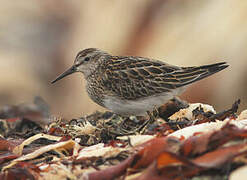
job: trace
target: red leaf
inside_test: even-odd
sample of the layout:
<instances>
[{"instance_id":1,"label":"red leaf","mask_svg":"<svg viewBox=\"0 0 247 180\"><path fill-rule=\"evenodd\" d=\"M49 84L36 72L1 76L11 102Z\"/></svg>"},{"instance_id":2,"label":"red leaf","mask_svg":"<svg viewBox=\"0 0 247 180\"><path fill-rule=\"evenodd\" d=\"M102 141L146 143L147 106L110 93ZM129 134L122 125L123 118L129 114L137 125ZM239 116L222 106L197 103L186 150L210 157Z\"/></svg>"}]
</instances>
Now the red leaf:
<instances>
[{"instance_id":1,"label":"red leaf","mask_svg":"<svg viewBox=\"0 0 247 180\"><path fill-rule=\"evenodd\" d=\"M108 180L115 179L115 178L120 176L124 174L125 173L127 169L133 161L134 156L132 156L130 157L119 164L105 169L103 170L93 172L88 175L88 179L91 180L103 180L107 179Z\"/></svg>"},{"instance_id":2,"label":"red leaf","mask_svg":"<svg viewBox=\"0 0 247 180\"><path fill-rule=\"evenodd\" d=\"M174 137L165 137L161 138L158 138L152 139L149 141L141 145L142 148L135 156L134 162L132 163L132 167L136 169L145 167L152 163L157 157L161 152L166 151L175 151L177 150L179 145L180 145L180 141L178 141L178 139Z\"/></svg>"},{"instance_id":3,"label":"red leaf","mask_svg":"<svg viewBox=\"0 0 247 180\"><path fill-rule=\"evenodd\" d=\"M142 175L135 179L138 180L148 180L152 179L156 180L169 179L169 180L174 179L183 179L187 177L191 177L199 172L201 168L195 165L189 160L187 159L170 152L163 152L158 156L157 161L152 163L142 174Z\"/></svg>"},{"instance_id":4,"label":"red leaf","mask_svg":"<svg viewBox=\"0 0 247 180\"><path fill-rule=\"evenodd\" d=\"M234 157L239 156L237 155L247 154L247 144L241 144L239 145L235 145L227 147L222 148L205 154L193 160L192 162L199 166L209 168L218 168L222 165L223 165L227 162L231 161Z\"/></svg>"}]
</instances>

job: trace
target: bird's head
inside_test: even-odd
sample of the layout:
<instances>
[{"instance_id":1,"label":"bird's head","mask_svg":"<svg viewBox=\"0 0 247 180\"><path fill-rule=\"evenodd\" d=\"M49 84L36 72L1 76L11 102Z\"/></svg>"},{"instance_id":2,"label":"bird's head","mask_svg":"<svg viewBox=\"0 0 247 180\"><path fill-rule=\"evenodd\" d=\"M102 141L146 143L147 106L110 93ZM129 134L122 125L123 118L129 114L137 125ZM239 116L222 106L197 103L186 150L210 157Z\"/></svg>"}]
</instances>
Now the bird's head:
<instances>
[{"instance_id":1,"label":"bird's head","mask_svg":"<svg viewBox=\"0 0 247 180\"><path fill-rule=\"evenodd\" d=\"M76 72L81 72L83 73L85 77L89 76L96 68L99 63L97 62L101 59L102 55L106 55L107 53L101 50L94 48L87 48L89 49L85 49L79 52L76 57L74 63L70 68L60 75L54 80L50 83L54 83L59 80L67 76Z\"/></svg>"}]
</instances>

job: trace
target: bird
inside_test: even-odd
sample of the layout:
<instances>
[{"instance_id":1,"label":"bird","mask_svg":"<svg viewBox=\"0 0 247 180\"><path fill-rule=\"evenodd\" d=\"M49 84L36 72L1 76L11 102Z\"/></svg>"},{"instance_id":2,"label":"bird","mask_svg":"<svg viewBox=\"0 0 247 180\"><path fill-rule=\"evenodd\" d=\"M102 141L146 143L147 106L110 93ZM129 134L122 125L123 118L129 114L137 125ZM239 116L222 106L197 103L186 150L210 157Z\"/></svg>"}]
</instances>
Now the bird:
<instances>
[{"instance_id":1,"label":"bird","mask_svg":"<svg viewBox=\"0 0 247 180\"><path fill-rule=\"evenodd\" d=\"M73 65L67 70L50 83L52 84L75 72L80 72L83 74L86 81L86 89L89 96L94 102L117 114L124 116L144 116L154 109L168 102L168 101L182 93L188 85L212 75L230 66L226 62L222 62L206 65L199 66L181 67L169 64L162 61L150 58L135 56L115 56L105 51L95 48L88 48L79 52L76 56Z\"/></svg>"}]
</instances>

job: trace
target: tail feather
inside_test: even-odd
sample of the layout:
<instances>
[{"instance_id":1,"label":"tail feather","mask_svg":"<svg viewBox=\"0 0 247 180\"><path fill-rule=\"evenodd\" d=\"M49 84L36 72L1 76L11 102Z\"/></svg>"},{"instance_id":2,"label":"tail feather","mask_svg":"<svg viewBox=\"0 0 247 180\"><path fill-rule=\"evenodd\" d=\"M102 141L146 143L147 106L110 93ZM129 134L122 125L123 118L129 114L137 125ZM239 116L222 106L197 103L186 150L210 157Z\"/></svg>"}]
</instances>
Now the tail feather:
<instances>
[{"instance_id":1,"label":"tail feather","mask_svg":"<svg viewBox=\"0 0 247 180\"><path fill-rule=\"evenodd\" d=\"M180 83L175 84L176 88L184 86L194 82L205 78L222 70L228 67L229 66L226 62L222 62L220 63L213 64L207 65L205 65L197 67L185 67L181 69L182 70L176 72L176 70L173 74Z\"/></svg>"}]
</instances>

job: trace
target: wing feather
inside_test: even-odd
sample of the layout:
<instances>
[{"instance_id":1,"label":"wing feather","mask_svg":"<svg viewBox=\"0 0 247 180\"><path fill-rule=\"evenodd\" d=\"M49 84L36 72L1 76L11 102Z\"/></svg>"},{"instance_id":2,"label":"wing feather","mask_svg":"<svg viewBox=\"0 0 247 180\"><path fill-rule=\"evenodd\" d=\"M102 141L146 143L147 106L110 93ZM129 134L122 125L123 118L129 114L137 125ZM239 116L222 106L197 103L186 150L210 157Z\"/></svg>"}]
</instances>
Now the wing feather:
<instances>
[{"instance_id":1,"label":"wing feather","mask_svg":"<svg viewBox=\"0 0 247 180\"><path fill-rule=\"evenodd\" d=\"M145 97L152 96L156 95L160 93L170 92L175 89L184 86L201 79L211 75L227 67L226 63L219 63L210 65L195 67L182 67L174 66L162 62L141 57L125 56L112 56L112 58L108 61L106 70L102 78L102 84L114 95L119 97L123 99L134 100Z\"/></svg>"}]
</instances>

